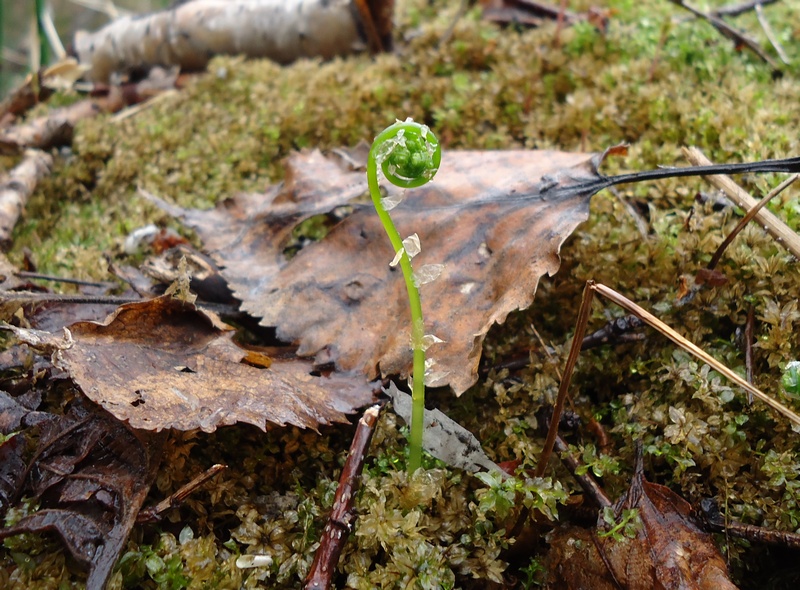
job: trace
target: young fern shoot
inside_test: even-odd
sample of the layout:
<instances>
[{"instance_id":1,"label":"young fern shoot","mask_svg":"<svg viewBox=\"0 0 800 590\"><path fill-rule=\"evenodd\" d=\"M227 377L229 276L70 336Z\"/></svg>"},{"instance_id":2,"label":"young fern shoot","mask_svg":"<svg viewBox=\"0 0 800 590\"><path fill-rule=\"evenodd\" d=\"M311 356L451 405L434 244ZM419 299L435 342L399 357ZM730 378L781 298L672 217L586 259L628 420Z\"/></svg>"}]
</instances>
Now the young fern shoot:
<instances>
[{"instance_id":1,"label":"young fern shoot","mask_svg":"<svg viewBox=\"0 0 800 590\"><path fill-rule=\"evenodd\" d=\"M376 137L370 150L367 165L367 175L370 194L377 213L395 251L394 265L399 263L407 289L412 321L413 376L412 393L412 414L410 428L408 472L412 473L421 465L424 412L425 350L430 339L425 337L421 301L410 258L419 252L419 239L415 234L403 240L396 228L387 210L396 205L397 201L386 200L385 207L378 182L378 170L379 166L388 181L401 188L413 188L421 186L430 181L438 170L441 158L441 145L428 127L408 119L404 122L398 121L383 131Z\"/></svg>"}]
</instances>

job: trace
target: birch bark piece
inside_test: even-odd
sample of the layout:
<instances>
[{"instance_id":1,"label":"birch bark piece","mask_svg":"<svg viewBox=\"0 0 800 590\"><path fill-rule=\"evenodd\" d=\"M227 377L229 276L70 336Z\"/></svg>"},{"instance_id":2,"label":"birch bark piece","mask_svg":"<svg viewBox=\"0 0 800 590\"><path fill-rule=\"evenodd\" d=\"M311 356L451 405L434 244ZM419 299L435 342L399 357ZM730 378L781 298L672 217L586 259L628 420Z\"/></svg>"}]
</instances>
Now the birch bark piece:
<instances>
[{"instance_id":1,"label":"birch bark piece","mask_svg":"<svg viewBox=\"0 0 800 590\"><path fill-rule=\"evenodd\" d=\"M325 59L365 49L364 26L353 0L193 0L169 10L142 16L127 16L112 22L97 32L78 31L73 41L80 63L90 67L88 78L105 83L113 73L158 65L178 65L183 68L198 69L205 67L212 56L219 54L244 54L250 57L266 57L280 63L288 63L302 57L321 57Z\"/></svg>"},{"instance_id":2,"label":"birch bark piece","mask_svg":"<svg viewBox=\"0 0 800 590\"><path fill-rule=\"evenodd\" d=\"M53 162L52 157L47 153L37 150L26 150L23 161L10 172L0 183L0 243L6 245L10 242L13 229L28 199L41 179L50 172Z\"/></svg>"},{"instance_id":3,"label":"birch bark piece","mask_svg":"<svg viewBox=\"0 0 800 590\"><path fill-rule=\"evenodd\" d=\"M766 208L759 211L753 220L759 224L780 244L800 260L800 238L787 225ZM758 204L759 200L753 197L745 191L729 177L724 175L714 175L703 177L718 189L724 192L728 199L746 211L751 209ZM682 149L684 156L693 165L711 165L712 163L697 147L687 148Z\"/></svg>"}]
</instances>

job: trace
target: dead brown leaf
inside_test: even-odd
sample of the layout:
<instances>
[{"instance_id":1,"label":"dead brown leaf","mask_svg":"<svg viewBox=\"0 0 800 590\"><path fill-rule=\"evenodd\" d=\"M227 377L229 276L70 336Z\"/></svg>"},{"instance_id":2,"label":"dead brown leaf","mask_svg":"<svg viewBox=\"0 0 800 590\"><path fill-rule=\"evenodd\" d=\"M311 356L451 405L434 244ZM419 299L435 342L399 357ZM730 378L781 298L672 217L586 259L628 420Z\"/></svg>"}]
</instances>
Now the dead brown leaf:
<instances>
[{"instance_id":1,"label":"dead brown leaf","mask_svg":"<svg viewBox=\"0 0 800 590\"><path fill-rule=\"evenodd\" d=\"M231 328L222 323L215 314L198 310L194 305L165 296L143 302L123 305L103 322L79 322L71 325L65 338L45 332L11 328L23 341L36 348L52 350L58 366L67 371L87 396L117 417L136 428L155 430L170 428L182 430L200 429L209 432L223 425L246 422L264 429L267 423L315 428L319 424L346 421L344 414L369 403L374 399L372 388L361 375L349 376L335 373L328 377L315 374L310 361L274 359L269 368L262 369L243 363L249 353L232 342Z\"/></svg>"},{"instance_id":2,"label":"dead brown leaf","mask_svg":"<svg viewBox=\"0 0 800 590\"><path fill-rule=\"evenodd\" d=\"M725 562L708 534L702 531L693 521L690 504L666 487L648 482L639 466L628 491L613 506L615 517L620 520L624 509L636 509L642 524L634 537L605 535L609 525L600 517L597 530L590 530L573 526L563 527L553 532L550 538L551 549L548 555L548 587L561 590L574 590L588 588L596 590L733 590L737 587L729 580Z\"/></svg>"},{"instance_id":3,"label":"dead brown leaf","mask_svg":"<svg viewBox=\"0 0 800 590\"><path fill-rule=\"evenodd\" d=\"M2 513L24 493L41 501L41 508L13 525L0 530L0 540L24 533L51 531L58 533L75 559L90 570L85 586L90 590L100 590L104 587L123 549L160 464L163 435L133 430L81 397L71 400L67 414L58 415L30 410L30 414L39 414L36 424L15 435L0 446L0 509ZM32 455L26 451L29 429L38 431L38 442ZM9 408L0 409L1 417Z\"/></svg>"},{"instance_id":4,"label":"dead brown leaf","mask_svg":"<svg viewBox=\"0 0 800 590\"><path fill-rule=\"evenodd\" d=\"M316 355L317 362L334 362L343 371L359 370L372 379L380 373L407 375L411 366L409 310L402 275L388 265L394 255L371 205L355 204L352 214L332 229L325 239L306 247L288 261L283 252L296 226L305 219L340 208L366 192L365 172L350 166L355 158L325 158L318 150L289 157L286 181L262 194L237 195L210 211L185 210L162 203L164 207L196 229L219 264L244 310L262 319L261 324L276 327L279 338L299 344L299 355ZM407 192L404 202L391 212L401 235L420 234L423 252L414 259L415 270L427 264L444 264L444 271L437 280L420 286L427 331L446 341L431 347L426 354L435 361L428 382L434 386L449 385L460 394L476 381L482 342L492 324L503 322L511 311L527 308L532 302L539 278L559 269L559 248L575 228L588 217L590 196L599 189L586 189L598 176L596 169L601 156L550 151L451 152L433 183ZM395 195L400 189L389 187L386 194Z\"/></svg>"}]
</instances>

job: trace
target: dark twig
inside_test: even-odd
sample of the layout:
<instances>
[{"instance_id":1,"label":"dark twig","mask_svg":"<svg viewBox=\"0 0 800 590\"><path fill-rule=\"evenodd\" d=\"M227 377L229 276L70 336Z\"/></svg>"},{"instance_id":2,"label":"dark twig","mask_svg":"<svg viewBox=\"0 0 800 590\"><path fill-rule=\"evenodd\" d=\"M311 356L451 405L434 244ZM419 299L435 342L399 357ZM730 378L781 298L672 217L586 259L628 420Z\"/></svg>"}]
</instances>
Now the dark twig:
<instances>
[{"instance_id":1,"label":"dark twig","mask_svg":"<svg viewBox=\"0 0 800 590\"><path fill-rule=\"evenodd\" d=\"M582 342L581 350L584 351L597 346L610 343L640 341L644 339L645 335L641 333L629 333L645 325L644 322L634 315L627 315L622 317L611 320L600 329L585 337Z\"/></svg>"},{"instance_id":2,"label":"dark twig","mask_svg":"<svg viewBox=\"0 0 800 590\"><path fill-rule=\"evenodd\" d=\"M566 3L562 1L558 6L554 6L532 0L512 0L512 3L520 6L524 8L528 11L538 16L559 21L561 27L565 24L571 24L581 19L581 17L574 13L566 10Z\"/></svg>"},{"instance_id":3,"label":"dark twig","mask_svg":"<svg viewBox=\"0 0 800 590\"><path fill-rule=\"evenodd\" d=\"M175 492L154 506L141 510L136 520L137 524L145 524L157 522L161 520L163 513L173 508L177 507L185 501L187 497L193 493L209 480L228 467L226 465L218 464L214 464L211 468L200 474L184 485Z\"/></svg>"},{"instance_id":4,"label":"dark twig","mask_svg":"<svg viewBox=\"0 0 800 590\"><path fill-rule=\"evenodd\" d=\"M102 296L69 295L48 293L40 293L25 291L0 291L0 302L17 301L21 304L44 303L102 305L120 305L145 301L138 297ZM239 311L237 305L198 301L194 304L199 308L212 311L216 313L230 317L244 317L243 313Z\"/></svg>"},{"instance_id":5,"label":"dark twig","mask_svg":"<svg viewBox=\"0 0 800 590\"><path fill-rule=\"evenodd\" d=\"M748 48L770 66L774 72L780 72L780 67L764 50L755 40L730 25L720 18L711 14L705 13L687 4L682 0L669 0L670 2L691 12L696 16L705 20L717 29L722 35L731 40L738 46L743 46Z\"/></svg>"},{"instance_id":6,"label":"dark twig","mask_svg":"<svg viewBox=\"0 0 800 590\"><path fill-rule=\"evenodd\" d=\"M734 522L725 522L725 518L720 512L715 499L707 498L701 501L699 513L710 532L720 532L732 536L763 544L800 549L800 534L796 533L772 530L762 527Z\"/></svg>"},{"instance_id":7,"label":"dark twig","mask_svg":"<svg viewBox=\"0 0 800 590\"><path fill-rule=\"evenodd\" d=\"M49 281L66 283L89 287L106 288L113 285L113 283L103 282L95 282L72 278L61 277L33 272L23 271L19 271L14 273L19 278L44 280Z\"/></svg>"},{"instance_id":8,"label":"dark twig","mask_svg":"<svg viewBox=\"0 0 800 590\"><path fill-rule=\"evenodd\" d=\"M733 240L758 213L766 204L777 196L798 179L799 175L795 174L788 178L764 197L753 207L749 210L718 248L707 266L708 270L713 270L719 262L725 250Z\"/></svg>"},{"instance_id":9,"label":"dark twig","mask_svg":"<svg viewBox=\"0 0 800 590\"><path fill-rule=\"evenodd\" d=\"M566 443L561 437L557 435L554 444L554 449L559 457L588 496L592 498L596 505L602 509L606 507L611 506L612 502L597 482L588 472L582 475L578 474L578 470L581 465L580 461L571 454Z\"/></svg>"},{"instance_id":10,"label":"dark twig","mask_svg":"<svg viewBox=\"0 0 800 590\"><path fill-rule=\"evenodd\" d=\"M340 556L348 536L352 530L356 515L354 507L355 496L360 482L360 478L369 445L377 424L382 402L368 408L359 420L349 453L341 474L331 513L325 528L304 586L306 590L330 589Z\"/></svg>"}]
</instances>

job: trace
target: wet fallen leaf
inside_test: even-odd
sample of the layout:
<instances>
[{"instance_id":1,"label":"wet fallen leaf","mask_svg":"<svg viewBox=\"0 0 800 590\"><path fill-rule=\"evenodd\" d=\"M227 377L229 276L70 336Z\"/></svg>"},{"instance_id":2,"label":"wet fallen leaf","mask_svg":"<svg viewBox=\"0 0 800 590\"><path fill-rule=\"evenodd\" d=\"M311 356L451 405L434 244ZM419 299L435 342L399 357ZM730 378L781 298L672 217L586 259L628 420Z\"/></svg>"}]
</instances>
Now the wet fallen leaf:
<instances>
[{"instance_id":1,"label":"wet fallen leaf","mask_svg":"<svg viewBox=\"0 0 800 590\"><path fill-rule=\"evenodd\" d=\"M264 194L237 195L209 211L186 210L160 203L195 229L220 265L243 309L260 318L263 325L276 327L279 338L299 344L299 355L316 355L317 362L335 362L340 370L359 370L372 379L380 373L407 375L411 364L409 314L403 279L389 264L394 255L371 205L349 203L366 192L365 173L351 165L358 157L326 158L318 151L292 155L287 162L287 180ZM595 169L601 158L590 154L548 151L452 152L433 183L406 193L404 201L391 212L402 235L420 234L423 250L414 260L415 270L432 263L445 265L439 278L421 286L427 332L445 340L430 347L427 354L434 361L428 384L436 386L449 385L460 394L476 381L482 342L492 324L502 322L510 312L530 306L540 276L557 272L560 247L577 225L588 218L590 191L569 188L599 178ZM311 217L352 205L354 211L321 241L308 245L289 261L283 253L297 224ZM389 187L386 195L397 195L400 189Z\"/></svg>"},{"instance_id":2,"label":"wet fallen leaf","mask_svg":"<svg viewBox=\"0 0 800 590\"><path fill-rule=\"evenodd\" d=\"M0 540L23 533L50 531L57 532L75 559L90 569L85 588L92 590L100 590L104 587L123 548L161 462L162 435L131 429L80 396L70 402L68 413L59 416L51 414L37 422L38 443L32 457L24 458L28 429L7 440L0 448L0 507L4 512L14 500L24 494L40 500L41 508L12 526L0 529Z\"/></svg>"},{"instance_id":3,"label":"wet fallen leaf","mask_svg":"<svg viewBox=\"0 0 800 590\"><path fill-rule=\"evenodd\" d=\"M53 352L57 366L67 371L87 396L117 417L136 428L155 430L170 428L189 430L198 428L210 432L223 425L246 422L264 429L267 423L315 428L319 424L346 421L344 414L373 401L373 389L361 375L351 376L336 373L326 376L316 374L310 361L275 359L269 364L262 358L259 369L246 363L249 353L232 342L232 329L221 322L215 314L198 310L194 305L165 296L143 302L123 305L103 323L79 322L71 325L65 337L39 331L11 328L21 340L36 348Z\"/></svg>"},{"instance_id":4,"label":"wet fallen leaf","mask_svg":"<svg viewBox=\"0 0 800 590\"><path fill-rule=\"evenodd\" d=\"M648 482L639 466L628 491L611 508L616 521L620 522L625 511L635 509L640 522L634 535L610 534L610 525L600 516L597 529L591 530L573 526L563 527L552 532L549 540L551 547L547 560L548 587L560 590L575 590L589 588L596 590L732 590L737 587L729 580L725 562L713 542L711 536L701 530L692 520L690 504L666 487Z\"/></svg>"}]
</instances>

